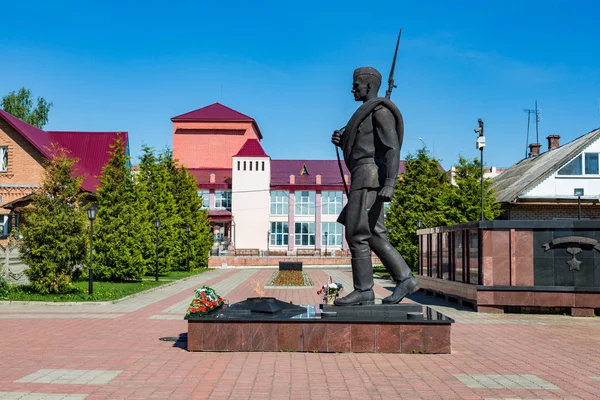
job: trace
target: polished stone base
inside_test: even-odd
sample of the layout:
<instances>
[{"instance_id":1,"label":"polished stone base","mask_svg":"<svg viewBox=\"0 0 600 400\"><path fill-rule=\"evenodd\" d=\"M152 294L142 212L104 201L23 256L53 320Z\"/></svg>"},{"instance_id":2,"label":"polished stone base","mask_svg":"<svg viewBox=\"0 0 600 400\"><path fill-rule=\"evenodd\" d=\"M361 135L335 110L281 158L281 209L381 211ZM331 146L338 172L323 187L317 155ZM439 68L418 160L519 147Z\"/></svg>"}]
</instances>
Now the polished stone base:
<instances>
[{"instance_id":1,"label":"polished stone base","mask_svg":"<svg viewBox=\"0 0 600 400\"><path fill-rule=\"evenodd\" d=\"M266 314L256 315L227 314L225 309L220 313L188 321L188 340L187 347L189 351L257 351L334 352L404 353L447 354L451 353L451 326L452 320L425 306L417 305L378 305L369 307L304 306L308 310L304 314L287 317Z\"/></svg>"}]
</instances>

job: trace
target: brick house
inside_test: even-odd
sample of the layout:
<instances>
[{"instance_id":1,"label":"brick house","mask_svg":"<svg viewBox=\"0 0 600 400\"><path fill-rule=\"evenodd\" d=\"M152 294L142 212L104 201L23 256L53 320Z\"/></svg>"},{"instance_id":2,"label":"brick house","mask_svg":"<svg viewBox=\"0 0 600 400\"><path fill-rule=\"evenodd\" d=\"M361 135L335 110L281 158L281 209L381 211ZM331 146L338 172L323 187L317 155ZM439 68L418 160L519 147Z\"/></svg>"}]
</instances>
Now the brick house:
<instances>
[{"instance_id":1,"label":"brick house","mask_svg":"<svg viewBox=\"0 0 600 400\"><path fill-rule=\"evenodd\" d=\"M81 189L93 195L99 183L102 168L110 158L110 146L119 135L127 142L128 153L128 132L82 132L60 131L46 131L33 127L0 109L0 242L6 243L6 238L13 227L18 227L19 221L19 211L29 203L30 196L39 186L43 178L45 160L52 157L51 150L53 146L59 146L68 150L70 155L78 159L74 166L76 176L84 176Z\"/></svg>"},{"instance_id":2,"label":"brick house","mask_svg":"<svg viewBox=\"0 0 600 400\"><path fill-rule=\"evenodd\" d=\"M337 160L273 160L264 150L261 144L263 137L256 121L250 117L223 105L216 103L172 118L173 126L173 156L195 176L204 207L208 209L208 213L219 248L223 250L235 250L235 254L249 255L268 250L270 254L285 255L304 255L337 252L346 249L344 227L335 221L347 200L344 192L343 179L349 183L349 173L344 165L344 178L340 174ZM401 160L399 172L404 172L405 164Z\"/></svg>"},{"instance_id":3,"label":"brick house","mask_svg":"<svg viewBox=\"0 0 600 400\"><path fill-rule=\"evenodd\" d=\"M577 219L581 213L581 219L600 219L600 129L596 129L564 145L560 145L560 135L548 135L548 150L540 154L541 144L531 144L529 157L522 160L494 178L492 186L497 197L497 202L501 203L504 211L500 219L525 220Z\"/></svg>"}]
</instances>

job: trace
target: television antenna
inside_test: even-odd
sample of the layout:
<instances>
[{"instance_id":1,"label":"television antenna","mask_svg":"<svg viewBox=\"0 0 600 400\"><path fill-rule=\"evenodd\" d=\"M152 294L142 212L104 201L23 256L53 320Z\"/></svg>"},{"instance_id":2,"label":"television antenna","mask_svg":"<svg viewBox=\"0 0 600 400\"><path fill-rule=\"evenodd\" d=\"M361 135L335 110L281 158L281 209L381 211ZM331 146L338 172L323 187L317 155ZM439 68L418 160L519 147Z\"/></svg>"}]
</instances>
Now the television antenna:
<instances>
[{"instance_id":1,"label":"television antenna","mask_svg":"<svg viewBox=\"0 0 600 400\"><path fill-rule=\"evenodd\" d=\"M536 139L536 143L539 143L539 127L540 115L540 111L537 106L537 101L535 101L535 109L524 109L522 110L528 114L527 130L526 139L525 157L526 159L528 155L529 137L531 117L531 114L535 114ZM599 102L599 106L600 108L600 104Z\"/></svg>"}]
</instances>

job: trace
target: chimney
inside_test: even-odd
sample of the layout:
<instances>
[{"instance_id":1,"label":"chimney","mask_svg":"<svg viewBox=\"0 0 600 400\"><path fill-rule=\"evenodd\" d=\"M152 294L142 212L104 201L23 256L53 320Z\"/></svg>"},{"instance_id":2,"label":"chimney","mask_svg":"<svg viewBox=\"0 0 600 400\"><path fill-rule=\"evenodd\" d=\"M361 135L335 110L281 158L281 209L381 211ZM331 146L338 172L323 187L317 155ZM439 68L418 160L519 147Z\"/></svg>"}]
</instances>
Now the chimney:
<instances>
[{"instance_id":1,"label":"chimney","mask_svg":"<svg viewBox=\"0 0 600 400\"><path fill-rule=\"evenodd\" d=\"M539 155L540 153L541 144L537 143L535 143L529 145L530 150L529 157L535 157Z\"/></svg>"},{"instance_id":2,"label":"chimney","mask_svg":"<svg viewBox=\"0 0 600 400\"><path fill-rule=\"evenodd\" d=\"M289 183L291 184L295 184L295 175L291 174L289 177Z\"/></svg>"},{"instance_id":3,"label":"chimney","mask_svg":"<svg viewBox=\"0 0 600 400\"><path fill-rule=\"evenodd\" d=\"M211 183L215 183L215 174L213 173L211 173L209 178L209 182Z\"/></svg>"},{"instance_id":4,"label":"chimney","mask_svg":"<svg viewBox=\"0 0 600 400\"><path fill-rule=\"evenodd\" d=\"M556 149L560 146L559 142L560 138L560 135L550 135L547 137L548 143L548 150L552 150Z\"/></svg>"},{"instance_id":5,"label":"chimney","mask_svg":"<svg viewBox=\"0 0 600 400\"><path fill-rule=\"evenodd\" d=\"M316 184L319 185L321 184L321 176L322 175L318 174L316 176Z\"/></svg>"}]
</instances>

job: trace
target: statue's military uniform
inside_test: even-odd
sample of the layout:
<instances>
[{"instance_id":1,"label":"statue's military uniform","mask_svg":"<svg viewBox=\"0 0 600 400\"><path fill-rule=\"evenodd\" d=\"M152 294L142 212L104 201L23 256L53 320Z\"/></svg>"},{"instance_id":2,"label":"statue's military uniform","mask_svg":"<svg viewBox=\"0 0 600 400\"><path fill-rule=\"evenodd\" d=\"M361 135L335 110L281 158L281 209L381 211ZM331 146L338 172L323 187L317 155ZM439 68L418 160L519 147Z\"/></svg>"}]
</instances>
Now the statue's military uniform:
<instances>
[{"instance_id":1,"label":"statue's military uniform","mask_svg":"<svg viewBox=\"0 0 600 400\"><path fill-rule=\"evenodd\" d=\"M416 291L416 281L412 277L410 269L400 254L388 241L383 216L384 201L377 195L383 186L394 188L399 168L401 147L403 136L403 122L401 113L391 100L383 98L375 98L365 102L354 114L345 128L340 145L344 152L344 160L351 173L351 182L347 205L343 209L338 221L346 226L346 239L352 255L352 269L355 292L364 294L357 303L352 295L336 300L337 305L356 304L371 304L374 299L371 250L376 254L397 284L411 285L407 292ZM391 295L385 302L394 302Z\"/></svg>"}]
</instances>

